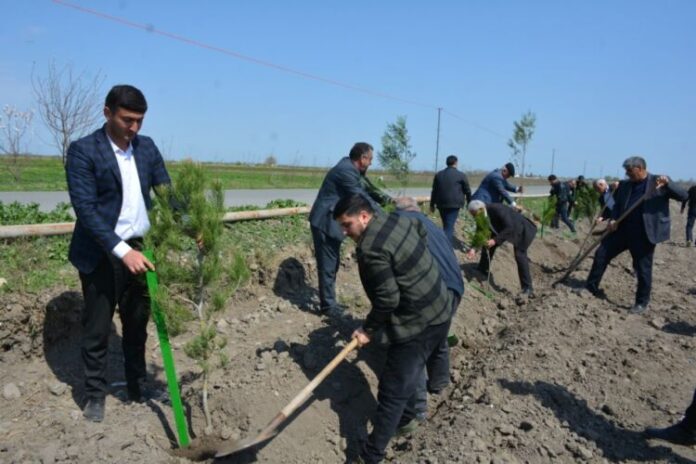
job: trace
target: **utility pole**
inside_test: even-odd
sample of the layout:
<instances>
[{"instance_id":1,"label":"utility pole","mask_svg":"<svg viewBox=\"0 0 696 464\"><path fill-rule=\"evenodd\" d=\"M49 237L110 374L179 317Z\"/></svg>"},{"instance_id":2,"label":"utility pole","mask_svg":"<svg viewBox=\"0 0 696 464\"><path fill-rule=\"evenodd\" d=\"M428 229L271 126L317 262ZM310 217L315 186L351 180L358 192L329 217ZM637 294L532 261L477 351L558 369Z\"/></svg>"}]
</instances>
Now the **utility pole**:
<instances>
[{"instance_id":1,"label":"utility pole","mask_svg":"<svg viewBox=\"0 0 696 464\"><path fill-rule=\"evenodd\" d=\"M434 172L437 173L439 165L439 159L438 161L439 153L439 148L440 130L441 112L442 108L438 106L437 111L438 109L437 128L436 148L435 157L435 165Z\"/></svg>"},{"instance_id":2,"label":"utility pole","mask_svg":"<svg viewBox=\"0 0 696 464\"><path fill-rule=\"evenodd\" d=\"M554 174L555 160L555 148L553 148L552 151L551 169L551 170L550 174Z\"/></svg>"}]
</instances>

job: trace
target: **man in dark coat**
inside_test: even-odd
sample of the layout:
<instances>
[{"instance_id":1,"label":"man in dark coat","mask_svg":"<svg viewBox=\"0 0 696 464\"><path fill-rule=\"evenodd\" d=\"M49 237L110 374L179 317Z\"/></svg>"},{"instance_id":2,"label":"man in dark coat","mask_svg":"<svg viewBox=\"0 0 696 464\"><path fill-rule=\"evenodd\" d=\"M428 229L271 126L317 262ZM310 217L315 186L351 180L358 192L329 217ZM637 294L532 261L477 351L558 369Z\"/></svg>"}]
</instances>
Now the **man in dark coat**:
<instances>
[{"instance_id":1,"label":"man in dark coat","mask_svg":"<svg viewBox=\"0 0 696 464\"><path fill-rule=\"evenodd\" d=\"M155 267L141 252L143 237L150 227L147 211L151 206L150 189L171 182L161 155L151 138L138 135L148 106L141 90L128 85L117 85L106 96L104 111L106 122L102 128L70 144L67 155L66 171L69 194L77 219L69 251L69 259L79 272L84 298L82 321L82 358L85 369L85 392L87 400L83 415L90 421L101 422L104 416L104 399L108 389L106 378L108 343L115 307L118 303L123 330L122 341L128 396L133 401L141 401L141 383L146 378L145 346L147 335L146 328L149 317L149 303L142 273Z\"/></svg>"},{"instance_id":2,"label":"man in dark coat","mask_svg":"<svg viewBox=\"0 0 696 464\"><path fill-rule=\"evenodd\" d=\"M521 193L523 189L510 183L507 179L515 176L515 169L513 163L506 163L503 168L494 170L484 177L479 186L472 196L473 199L482 201L487 204L494 203L501 203L504 201L514 207L517 205L508 192Z\"/></svg>"},{"instance_id":3,"label":"man in dark coat","mask_svg":"<svg viewBox=\"0 0 696 464\"><path fill-rule=\"evenodd\" d=\"M336 275L338 270L341 244L345 237L332 215L334 207L341 198L355 194L364 194L376 202L383 205L391 201L389 197L383 194L370 183L365 176L373 158L373 148L369 143L359 142L353 146L348 156L341 159L326 175L310 212L309 219L313 241L318 275L320 306L320 312L326 312L339 309L336 299L335 288ZM379 209L374 203L372 208Z\"/></svg>"},{"instance_id":4,"label":"man in dark coat","mask_svg":"<svg viewBox=\"0 0 696 464\"><path fill-rule=\"evenodd\" d=\"M427 361L447 337L452 315L451 295L441 277L438 266L426 245L426 229L420 221L395 214L376 214L364 196L355 195L339 200L333 214L348 237L356 241L356 254L361 281L372 306L361 328L352 333L362 347L380 334L382 339L388 343L385 366L380 376L378 388L378 407L373 419L373 429L360 454L361 459L368 464L381 462L385 455L385 449L398 427L411 423L416 412L407 407L413 399Z\"/></svg>"},{"instance_id":5,"label":"man in dark coat","mask_svg":"<svg viewBox=\"0 0 696 464\"><path fill-rule=\"evenodd\" d=\"M529 266L527 251L536 235L537 229L536 225L516 210L501 204L486 204L476 199L469 203L468 209L473 217L482 214L487 216L492 236L485 246L488 250L488 254L482 249L478 270L487 275L490 270L490 263L497 248L507 241L513 245L521 288L521 296L533 296L533 286ZM469 258L473 258L474 250L470 249Z\"/></svg>"},{"instance_id":6,"label":"man in dark coat","mask_svg":"<svg viewBox=\"0 0 696 464\"><path fill-rule=\"evenodd\" d=\"M681 211L682 215L688 204L687 222L686 225L686 245L690 246L694 243L693 238L693 229L694 223L696 219L696 185L689 187L688 194L688 199L682 202Z\"/></svg>"},{"instance_id":7,"label":"man in dark coat","mask_svg":"<svg viewBox=\"0 0 696 464\"><path fill-rule=\"evenodd\" d=\"M552 228L558 228L558 222L559 218L566 224L574 234L576 231L573 223L569 216L569 210L571 194L569 184L561 181L554 174L548 175L548 181L551 187L550 196L556 196L556 212L551 224Z\"/></svg>"},{"instance_id":8,"label":"man in dark coat","mask_svg":"<svg viewBox=\"0 0 696 464\"><path fill-rule=\"evenodd\" d=\"M602 208L601 214L598 219L600 222L611 218L611 214L614 206L613 189L608 184L605 179L598 179L593 184L594 189L599 195L599 201Z\"/></svg>"},{"instance_id":9,"label":"man in dark coat","mask_svg":"<svg viewBox=\"0 0 696 464\"><path fill-rule=\"evenodd\" d=\"M431 213L437 208L440 214L445 234L452 244L454 232L454 228L460 209L471 200L471 192L467 176L462 172L457 169L458 158L451 154L446 160L447 167L437 173L433 181L430 203Z\"/></svg>"},{"instance_id":10,"label":"man in dark coat","mask_svg":"<svg viewBox=\"0 0 696 464\"><path fill-rule=\"evenodd\" d=\"M396 200L396 214L416 219L424 225L427 233L427 247L438 266L441 276L452 296L452 314L456 312L464 292L464 282L458 261L449 241L442 229L438 228L420 209L416 200L411 197L401 197ZM446 339L444 338L426 364L427 380L424 373L420 382L413 407L416 411L416 421L411 424L412 428L427 417L427 393L438 394L449 384L449 347Z\"/></svg>"},{"instance_id":11,"label":"man in dark coat","mask_svg":"<svg viewBox=\"0 0 696 464\"><path fill-rule=\"evenodd\" d=\"M612 232L602 242L595 253L594 261L586 282L586 288L596 296L601 295L599 284L608 265L616 256L628 249L633 259L633 266L638 282L634 304L630 312L634 314L641 314L647 310L650 300L653 256L656 244L669 239L670 231L669 198L683 202L687 197L686 192L671 183L667 176L659 176L647 173L645 159L635 156L625 160L623 164L628 180L621 181L614 195L615 205L612 211L612 217L607 226ZM621 223L617 223L618 219L633 206L636 206L628 216L623 219Z\"/></svg>"}]
</instances>

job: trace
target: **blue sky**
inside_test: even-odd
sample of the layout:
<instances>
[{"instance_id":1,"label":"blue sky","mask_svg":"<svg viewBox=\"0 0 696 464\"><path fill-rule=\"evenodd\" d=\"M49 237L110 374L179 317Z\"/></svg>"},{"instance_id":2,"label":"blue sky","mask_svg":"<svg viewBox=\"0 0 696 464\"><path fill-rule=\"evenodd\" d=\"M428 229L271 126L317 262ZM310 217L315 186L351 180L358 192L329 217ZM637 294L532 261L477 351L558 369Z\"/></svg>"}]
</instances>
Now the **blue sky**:
<instances>
[{"instance_id":1,"label":"blue sky","mask_svg":"<svg viewBox=\"0 0 696 464\"><path fill-rule=\"evenodd\" d=\"M552 150L556 150L555 173L564 176L622 175L621 161L634 153L646 157L650 171L684 179L696 177L696 26L696 2L688 0L532 1L278 1L140 1L34 0L23 2L2 0L3 24L0 32L0 105L35 108L30 81L32 65L43 74L51 60L91 73L101 72L106 78L102 95L115 83L130 83L144 90L150 107L141 133L151 136L171 158L191 157L198 160L260 162L272 153L281 164L331 166L357 141L371 142L378 151L386 125L405 115L414 152L413 169L434 169L438 106L442 108L439 169L446 155L457 154L463 168L488 170L509 161L510 152L506 145L515 121L529 109L537 115L537 129L527 153L527 171L549 174ZM373 92L359 92L236 58L234 53ZM37 117L31 147L34 152L56 154ZM150 28L150 32L78 10L67 5L79 6ZM197 46L164 35L171 34L206 46Z\"/></svg>"}]
</instances>

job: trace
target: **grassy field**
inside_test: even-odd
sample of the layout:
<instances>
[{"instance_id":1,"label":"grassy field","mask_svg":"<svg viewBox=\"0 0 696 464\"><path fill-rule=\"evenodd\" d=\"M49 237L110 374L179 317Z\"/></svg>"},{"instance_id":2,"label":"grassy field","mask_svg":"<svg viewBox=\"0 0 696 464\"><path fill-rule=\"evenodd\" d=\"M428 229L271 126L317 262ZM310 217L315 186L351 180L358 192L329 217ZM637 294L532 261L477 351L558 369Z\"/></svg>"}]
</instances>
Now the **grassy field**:
<instances>
[{"instance_id":1,"label":"grassy field","mask_svg":"<svg viewBox=\"0 0 696 464\"><path fill-rule=\"evenodd\" d=\"M227 163L203 163L210 175L220 179L224 189L272 189L295 188L319 188L328 169L324 168L254 165ZM16 182L4 165L8 160L0 158L0 191L62 191L67 189L64 169L59 157L28 156L19 158L17 166L20 173L20 180ZM378 186L384 186L397 191L401 186L391 175L378 169L370 169L369 176ZM432 186L433 172L414 172L409 179L408 187L427 188ZM173 177L183 164L168 160L167 167ZM483 176L479 173L469 174L469 180L472 185L477 186ZM525 184L546 184L545 179L526 179Z\"/></svg>"}]
</instances>

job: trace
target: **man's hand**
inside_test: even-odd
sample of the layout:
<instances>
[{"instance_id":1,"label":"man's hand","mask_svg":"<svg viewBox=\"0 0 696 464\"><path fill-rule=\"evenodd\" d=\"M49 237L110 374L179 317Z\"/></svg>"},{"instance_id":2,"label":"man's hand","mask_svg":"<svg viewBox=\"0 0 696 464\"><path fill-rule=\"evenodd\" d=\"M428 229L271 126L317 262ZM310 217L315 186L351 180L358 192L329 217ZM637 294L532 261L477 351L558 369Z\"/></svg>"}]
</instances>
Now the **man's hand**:
<instances>
[{"instance_id":1,"label":"man's hand","mask_svg":"<svg viewBox=\"0 0 696 464\"><path fill-rule=\"evenodd\" d=\"M465 258L470 261L472 261L474 260L476 256L476 252L474 248L470 248L466 254L465 253Z\"/></svg>"},{"instance_id":2,"label":"man's hand","mask_svg":"<svg viewBox=\"0 0 696 464\"><path fill-rule=\"evenodd\" d=\"M495 246L496 244L495 240L493 239L489 239L486 243L487 248L491 248Z\"/></svg>"},{"instance_id":3,"label":"man's hand","mask_svg":"<svg viewBox=\"0 0 696 464\"><path fill-rule=\"evenodd\" d=\"M618 227L618 225L617 221L613 220L610 220L607 225L607 230L611 231L612 232L616 231Z\"/></svg>"},{"instance_id":4,"label":"man's hand","mask_svg":"<svg viewBox=\"0 0 696 464\"><path fill-rule=\"evenodd\" d=\"M357 339L358 343L358 346L361 347L369 343L371 339L370 338L368 334L361 328L358 329L356 329L353 333L351 337Z\"/></svg>"},{"instance_id":5,"label":"man's hand","mask_svg":"<svg viewBox=\"0 0 696 464\"><path fill-rule=\"evenodd\" d=\"M524 188L521 184L517 189L518 193L522 193L524 192Z\"/></svg>"},{"instance_id":6,"label":"man's hand","mask_svg":"<svg viewBox=\"0 0 696 464\"><path fill-rule=\"evenodd\" d=\"M658 185L656 185L658 189L669 184L670 180L668 176L664 176L664 175L658 177L656 183Z\"/></svg>"},{"instance_id":7,"label":"man's hand","mask_svg":"<svg viewBox=\"0 0 696 464\"><path fill-rule=\"evenodd\" d=\"M154 271L155 267L139 250L132 249L124 255L122 259L124 264L132 274L140 274L146 272L148 269Z\"/></svg>"},{"instance_id":8,"label":"man's hand","mask_svg":"<svg viewBox=\"0 0 696 464\"><path fill-rule=\"evenodd\" d=\"M595 224L597 225L600 224L605 221L605 218L601 217L597 217L595 220Z\"/></svg>"}]
</instances>

